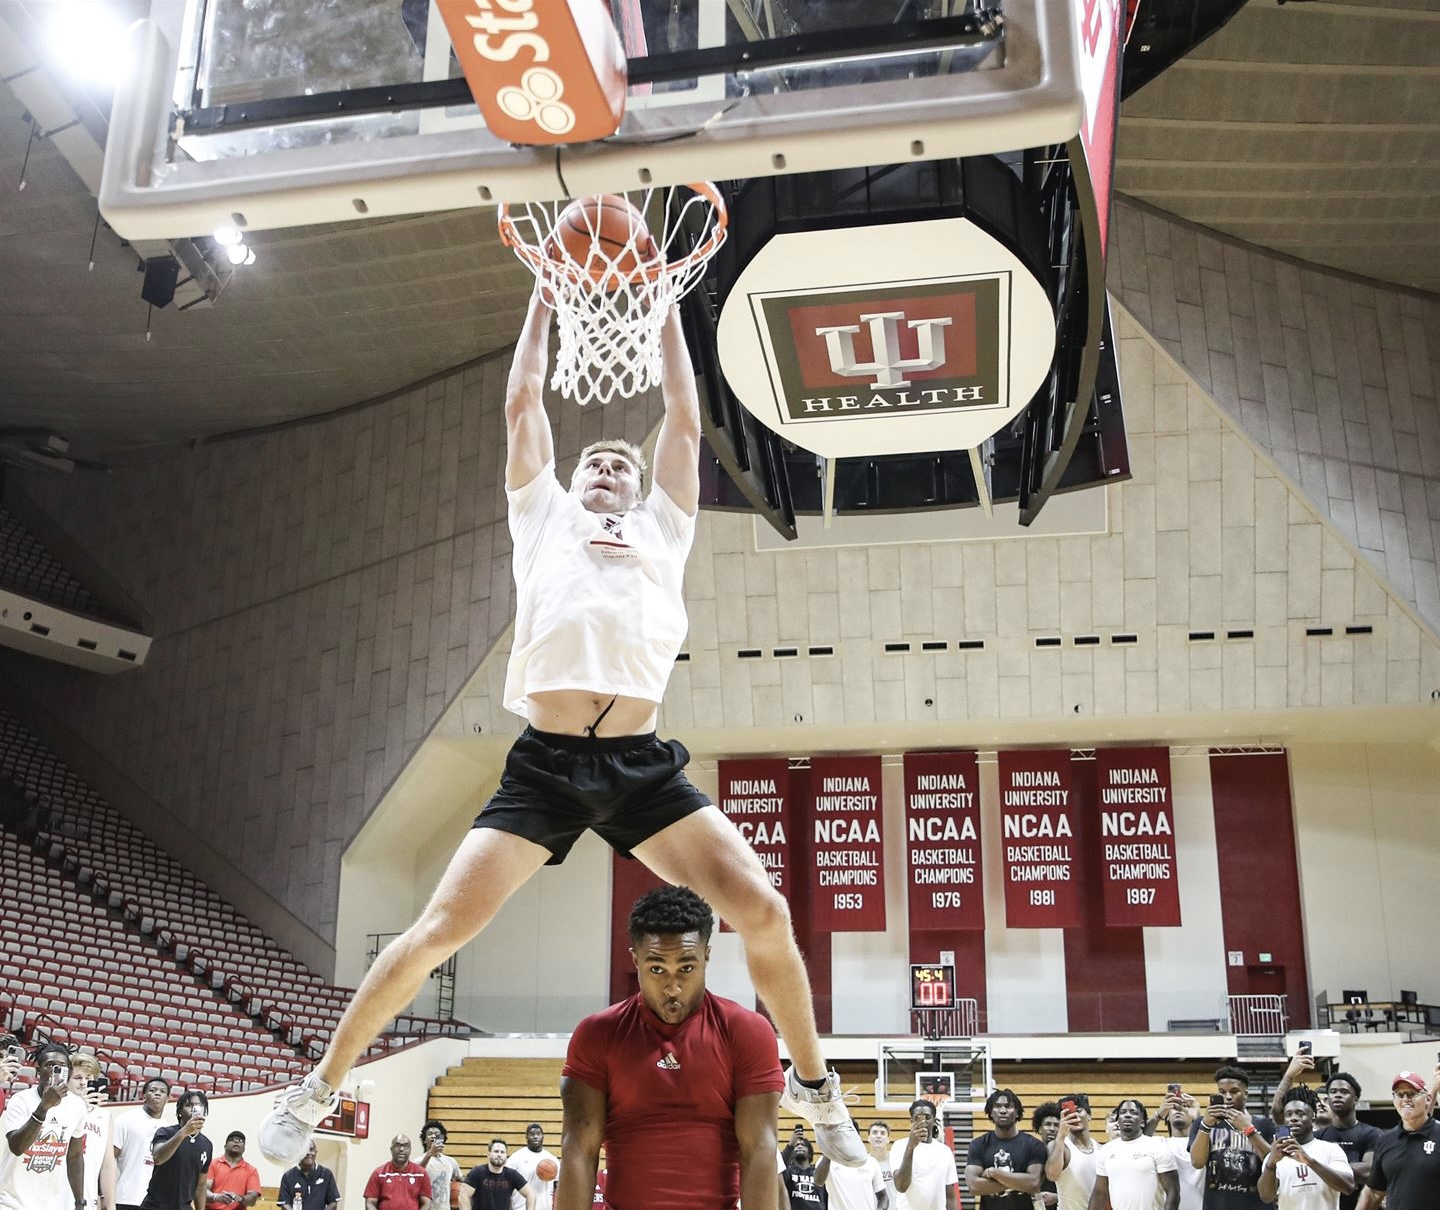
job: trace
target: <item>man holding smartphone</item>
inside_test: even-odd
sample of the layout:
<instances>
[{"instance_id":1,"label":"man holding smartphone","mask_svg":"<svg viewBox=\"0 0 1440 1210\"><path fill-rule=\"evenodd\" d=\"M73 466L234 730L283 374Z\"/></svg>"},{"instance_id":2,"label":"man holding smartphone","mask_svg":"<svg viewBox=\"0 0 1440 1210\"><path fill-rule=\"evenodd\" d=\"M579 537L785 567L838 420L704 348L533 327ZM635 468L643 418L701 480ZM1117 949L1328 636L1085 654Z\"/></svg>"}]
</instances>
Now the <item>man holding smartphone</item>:
<instances>
[{"instance_id":1,"label":"man holding smartphone","mask_svg":"<svg viewBox=\"0 0 1440 1210\"><path fill-rule=\"evenodd\" d=\"M1087 1093L1070 1093L1059 1102L1061 1113L1058 1133L1049 1146L1043 1174L1056 1185L1060 1210L1087 1210L1096 1179L1097 1145L1090 1132L1090 1103Z\"/></svg>"},{"instance_id":2,"label":"man holding smartphone","mask_svg":"<svg viewBox=\"0 0 1440 1210\"><path fill-rule=\"evenodd\" d=\"M7 1145L0 1147L0 1207L4 1210L67 1210L84 1207L84 1125L87 1108L83 1100L69 1095L70 1055L63 1047L45 1046L34 1056L40 1082L36 1087L19 1090L9 1099L0 1124Z\"/></svg>"},{"instance_id":3,"label":"man holding smartphone","mask_svg":"<svg viewBox=\"0 0 1440 1210\"><path fill-rule=\"evenodd\" d=\"M208 1099L199 1090L186 1090L176 1102L177 1125L160 1128L154 1135L151 1146L154 1169L140 1210L205 1210L209 1168L213 1153L213 1144L202 1132L208 1112Z\"/></svg>"},{"instance_id":4,"label":"man holding smartphone","mask_svg":"<svg viewBox=\"0 0 1440 1210\"><path fill-rule=\"evenodd\" d=\"M1338 1145L1321 1140L1314 1135L1315 1096L1308 1089L1302 1087L1291 1090L1284 1107L1284 1126L1277 1129L1272 1149L1264 1164L1257 1190L1264 1202L1279 1204L1280 1210L1338 1210L1340 1195L1354 1191L1354 1178L1344 1152Z\"/></svg>"},{"instance_id":5,"label":"man holding smartphone","mask_svg":"<svg viewBox=\"0 0 1440 1210\"><path fill-rule=\"evenodd\" d=\"M936 1108L929 1100L918 1099L910 1105L911 1130L907 1136L893 1143L890 1157L899 1210L956 1210L956 1188L958 1176L953 1150L943 1141L943 1134L936 1120ZM1028 1199L1025 1210L1029 1210Z\"/></svg>"},{"instance_id":6,"label":"man holding smartphone","mask_svg":"<svg viewBox=\"0 0 1440 1210\"><path fill-rule=\"evenodd\" d=\"M1193 1167L1206 1170L1203 1210L1262 1210L1264 1204L1257 1191L1262 1165L1271 1148L1274 1126L1267 1118L1254 1123L1247 1109L1249 1074L1242 1068L1228 1064L1217 1070L1214 1076L1217 1090L1204 1114L1191 1130L1190 1155Z\"/></svg>"}]
</instances>

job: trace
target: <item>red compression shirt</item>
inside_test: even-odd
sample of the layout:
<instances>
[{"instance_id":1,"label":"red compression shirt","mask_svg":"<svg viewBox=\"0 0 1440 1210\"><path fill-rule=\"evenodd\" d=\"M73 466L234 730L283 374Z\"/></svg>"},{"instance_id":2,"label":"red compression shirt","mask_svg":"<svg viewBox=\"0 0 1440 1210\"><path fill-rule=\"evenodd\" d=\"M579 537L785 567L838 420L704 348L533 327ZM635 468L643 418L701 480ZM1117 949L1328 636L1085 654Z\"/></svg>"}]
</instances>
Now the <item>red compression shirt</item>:
<instances>
[{"instance_id":1,"label":"red compression shirt","mask_svg":"<svg viewBox=\"0 0 1440 1210\"><path fill-rule=\"evenodd\" d=\"M640 1210L648 1206L686 1206L688 1210L731 1210L739 1199L739 1149L734 1127L735 1104L743 1097L781 1091L783 1081L774 1029L761 1015L707 992L696 1011L676 1027L662 1022L645 1005L638 994L582 1021L572 1036L563 1073L607 1095L605 1146L608 1175L604 1193L610 1210Z\"/></svg>"}]
</instances>

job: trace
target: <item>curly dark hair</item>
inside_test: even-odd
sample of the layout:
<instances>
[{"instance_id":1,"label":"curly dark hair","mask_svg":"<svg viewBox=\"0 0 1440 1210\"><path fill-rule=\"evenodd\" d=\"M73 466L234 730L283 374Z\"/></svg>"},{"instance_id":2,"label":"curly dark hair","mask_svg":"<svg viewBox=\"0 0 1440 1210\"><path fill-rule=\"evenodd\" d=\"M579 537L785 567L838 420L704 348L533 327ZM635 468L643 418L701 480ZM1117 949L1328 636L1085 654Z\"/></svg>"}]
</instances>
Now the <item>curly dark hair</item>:
<instances>
[{"instance_id":1,"label":"curly dark hair","mask_svg":"<svg viewBox=\"0 0 1440 1210\"><path fill-rule=\"evenodd\" d=\"M1330 1076L1325 1085L1327 1091L1335 1082L1342 1082L1350 1086L1353 1090L1355 1098L1359 1099L1361 1095L1361 1085L1355 1076L1347 1072L1337 1071Z\"/></svg>"},{"instance_id":2,"label":"curly dark hair","mask_svg":"<svg viewBox=\"0 0 1440 1210\"><path fill-rule=\"evenodd\" d=\"M1293 1101L1299 1101L1305 1104L1313 1114L1318 1109L1318 1102L1315 1092L1306 1086L1302 1085L1294 1085L1283 1094L1282 1107Z\"/></svg>"},{"instance_id":3,"label":"curly dark hair","mask_svg":"<svg viewBox=\"0 0 1440 1210\"><path fill-rule=\"evenodd\" d=\"M1038 1106L1034 1111L1032 1117L1032 1131L1037 1134L1041 1132L1043 1121L1048 1118L1060 1119L1062 1112L1058 1102L1050 1101Z\"/></svg>"},{"instance_id":4,"label":"curly dark hair","mask_svg":"<svg viewBox=\"0 0 1440 1210\"><path fill-rule=\"evenodd\" d=\"M698 933L703 944L709 941L713 926L713 911L709 904L687 886L665 886L642 895L634 904L628 921L628 930L631 941L635 943L648 936L675 936L691 932Z\"/></svg>"},{"instance_id":5,"label":"curly dark hair","mask_svg":"<svg viewBox=\"0 0 1440 1210\"><path fill-rule=\"evenodd\" d=\"M993 1111L997 1103L1002 1100L1007 1100L1014 1106L1017 1120L1023 1119L1024 1113L1023 1105L1019 1097L1012 1089L1002 1088L992 1092L985 1102L984 1112L993 1119Z\"/></svg>"},{"instance_id":6,"label":"curly dark hair","mask_svg":"<svg viewBox=\"0 0 1440 1210\"><path fill-rule=\"evenodd\" d=\"M1248 1089L1250 1082L1249 1073L1243 1068L1236 1065L1224 1065L1214 1072L1214 1080L1217 1084L1223 1080L1229 1079L1237 1081Z\"/></svg>"}]
</instances>

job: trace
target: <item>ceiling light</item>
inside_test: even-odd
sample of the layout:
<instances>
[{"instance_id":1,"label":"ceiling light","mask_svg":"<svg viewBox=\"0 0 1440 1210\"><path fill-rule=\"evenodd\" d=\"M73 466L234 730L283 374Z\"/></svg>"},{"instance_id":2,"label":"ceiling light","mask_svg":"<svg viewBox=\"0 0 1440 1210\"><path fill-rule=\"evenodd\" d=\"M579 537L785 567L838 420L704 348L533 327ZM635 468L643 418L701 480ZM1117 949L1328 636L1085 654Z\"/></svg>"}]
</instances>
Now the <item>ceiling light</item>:
<instances>
[{"instance_id":1,"label":"ceiling light","mask_svg":"<svg viewBox=\"0 0 1440 1210\"><path fill-rule=\"evenodd\" d=\"M126 26L117 13L97 3L73 1L54 6L48 27L50 56L55 66L78 83L113 87L130 74L129 45Z\"/></svg>"},{"instance_id":2,"label":"ceiling light","mask_svg":"<svg viewBox=\"0 0 1440 1210\"><path fill-rule=\"evenodd\" d=\"M247 266L255 264L256 259L256 255L253 248L247 248L247 254L245 259L240 263Z\"/></svg>"},{"instance_id":3,"label":"ceiling light","mask_svg":"<svg viewBox=\"0 0 1440 1210\"><path fill-rule=\"evenodd\" d=\"M240 244L243 240L243 235L239 229L230 225L218 227L214 232L212 237L216 244L227 247Z\"/></svg>"},{"instance_id":4,"label":"ceiling light","mask_svg":"<svg viewBox=\"0 0 1440 1210\"><path fill-rule=\"evenodd\" d=\"M243 244L236 243L225 247L225 252L231 264L237 266L245 264L248 256L253 256L252 251Z\"/></svg>"}]
</instances>

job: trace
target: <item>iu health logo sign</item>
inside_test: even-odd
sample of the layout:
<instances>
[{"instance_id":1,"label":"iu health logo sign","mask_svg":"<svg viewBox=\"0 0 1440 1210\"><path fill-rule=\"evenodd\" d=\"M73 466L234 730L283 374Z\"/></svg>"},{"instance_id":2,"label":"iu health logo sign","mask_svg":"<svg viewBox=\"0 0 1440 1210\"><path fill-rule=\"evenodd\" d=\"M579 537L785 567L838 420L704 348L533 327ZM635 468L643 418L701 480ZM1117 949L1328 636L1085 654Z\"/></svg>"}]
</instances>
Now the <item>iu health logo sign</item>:
<instances>
[{"instance_id":1,"label":"iu health logo sign","mask_svg":"<svg viewBox=\"0 0 1440 1210\"><path fill-rule=\"evenodd\" d=\"M961 281L935 281L878 288L874 286L795 294L772 294L757 300L768 337L765 341L776 396L785 422L796 423L1003 407L999 318L1004 274Z\"/></svg>"}]
</instances>

